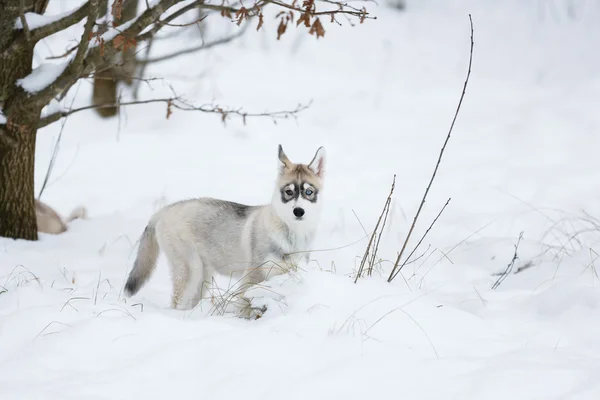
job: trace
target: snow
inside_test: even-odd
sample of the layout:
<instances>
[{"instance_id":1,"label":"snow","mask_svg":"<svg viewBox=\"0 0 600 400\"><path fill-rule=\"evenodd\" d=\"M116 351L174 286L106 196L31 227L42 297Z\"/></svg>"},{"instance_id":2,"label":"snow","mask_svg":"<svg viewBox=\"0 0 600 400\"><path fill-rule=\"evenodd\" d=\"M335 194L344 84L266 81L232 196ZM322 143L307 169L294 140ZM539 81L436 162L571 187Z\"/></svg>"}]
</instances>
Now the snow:
<instances>
[{"instance_id":1,"label":"snow","mask_svg":"<svg viewBox=\"0 0 600 400\"><path fill-rule=\"evenodd\" d=\"M52 15L42 15L37 13L29 12L24 14L29 29L37 29L55 22L71 14L76 11L80 7L76 7L67 12L63 12ZM16 19L14 27L16 29L23 29L23 25L20 17Z\"/></svg>"},{"instance_id":2,"label":"snow","mask_svg":"<svg viewBox=\"0 0 600 400\"><path fill-rule=\"evenodd\" d=\"M71 60L59 63L45 62L34 68L30 74L21 79L17 80L17 85L21 86L25 91L31 94L34 94L41 91L55 82L58 77L62 74L69 64Z\"/></svg>"},{"instance_id":3,"label":"snow","mask_svg":"<svg viewBox=\"0 0 600 400\"><path fill-rule=\"evenodd\" d=\"M4 124L8 121L7 120L1 109L0 110L0 124Z\"/></svg>"},{"instance_id":4,"label":"snow","mask_svg":"<svg viewBox=\"0 0 600 400\"><path fill-rule=\"evenodd\" d=\"M49 104L42 109L41 117L46 117L46 116L61 112L62 111L62 107L60 103L60 102L55 99L52 99Z\"/></svg>"},{"instance_id":5,"label":"snow","mask_svg":"<svg viewBox=\"0 0 600 400\"><path fill-rule=\"evenodd\" d=\"M274 40L277 20L265 15L265 31L250 30L237 42L148 67L147 76L166 78L141 86L140 98L168 96L172 89L199 104L214 102L253 111L290 109L313 100L311 108L288 121L248 118L247 123L230 118L224 126L218 116L174 110L168 121L164 104L127 107L121 117L105 121L89 111L72 114L64 128L59 156L42 199L64 216L79 204L88 208L88 219L72 221L67 232L57 236L41 234L39 242L0 240L0 399L81 398L335 399L599 399L600 361L600 281L597 274L600 205L597 181L600 120L596 105L600 90L599 25L600 8L575 2L574 14L539 2L478 0L454 2L429 0L408 2L406 13L366 4L379 18L354 27L325 24L325 40L306 35L305 28L290 27L280 41ZM211 196L255 205L270 200L280 142L291 160L309 162L322 144L328 156L323 218L310 263L294 273L269 280L256 292L255 302L269 304L264 317L254 322L215 313L209 299L193 312L169 309L170 284L166 262L161 256L154 276L134 298L125 300L120 292L134 259L138 239L151 214L162 205L192 196ZM416 254L421 257L391 283L385 280L417 209L458 102L468 62L469 40L468 12L472 14L476 30L472 77L450 142L408 249L412 249L449 196L452 200ZM395 173L398 177L389 218L379 250L383 261L370 278L354 283L352 277L367 244L364 231L374 228ZM36 194L41 186L61 124L53 124L37 133ZM192 29L177 39L154 41L151 58L192 45L200 36ZM62 103L79 107L90 103L92 86L82 80ZM509 276L496 291L490 288L512 258L520 232L524 232L514 270L533 265ZM208 18L207 41L236 30L217 14ZM78 33L74 30L48 43L60 50ZM229 279L221 276L219 286L228 287Z\"/></svg>"}]
</instances>

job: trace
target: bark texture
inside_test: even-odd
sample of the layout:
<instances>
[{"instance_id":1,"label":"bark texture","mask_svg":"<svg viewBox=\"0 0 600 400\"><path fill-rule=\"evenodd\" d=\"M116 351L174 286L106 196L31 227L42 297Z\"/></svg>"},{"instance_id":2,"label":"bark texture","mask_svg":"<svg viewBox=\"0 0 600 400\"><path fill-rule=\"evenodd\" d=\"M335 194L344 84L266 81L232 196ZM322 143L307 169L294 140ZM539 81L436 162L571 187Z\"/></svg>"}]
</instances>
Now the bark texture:
<instances>
[{"instance_id":1,"label":"bark texture","mask_svg":"<svg viewBox=\"0 0 600 400\"><path fill-rule=\"evenodd\" d=\"M21 35L21 41L15 45L16 32L14 28L15 21L26 12L44 13L49 0L2 0L0 4L0 105L7 122L0 126L0 236L32 240L37 240L37 227L34 202L34 173L36 133L42 106L28 101L28 94L15 83L19 80L32 72L33 51L34 43L26 40Z\"/></svg>"}]
</instances>

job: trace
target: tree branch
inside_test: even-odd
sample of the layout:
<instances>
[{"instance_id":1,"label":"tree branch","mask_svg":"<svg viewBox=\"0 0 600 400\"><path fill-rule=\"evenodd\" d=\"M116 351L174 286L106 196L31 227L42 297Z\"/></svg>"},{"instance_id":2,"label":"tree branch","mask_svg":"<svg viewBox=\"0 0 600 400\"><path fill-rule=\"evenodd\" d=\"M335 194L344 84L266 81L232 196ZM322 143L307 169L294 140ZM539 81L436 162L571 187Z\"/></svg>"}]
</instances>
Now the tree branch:
<instances>
[{"instance_id":1,"label":"tree branch","mask_svg":"<svg viewBox=\"0 0 600 400\"><path fill-rule=\"evenodd\" d=\"M154 22L169 8L182 0L162 0L153 7L145 11L137 19L130 21L128 28L123 30L120 35L116 35L102 45L93 47L82 61L82 68L78 71L71 67L73 63L49 86L31 97L31 101L46 104L61 93L69 89L81 75L88 74L94 71L97 67L109 62L112 57L116 52L121 50L121 46L115 46L114 41L116 37L122 36L130 38L137 36L141 31ZM89 37L82 36L82 40L88 42Z\"/></svg>"},{"instance_id":2,"label":"tree branch","mask_svg":"<svg viewBox=\"0 0 600 400\"><path fill-rule=\"evenodd\" d=\"M299 8L277 0L264 0L264 2L276 5L280 7L285 8L302 13L306 13L311 16L327 15L338 14L345 14L354 16L359 17L363 17L367 19L376 19L376 17L367 16L366 11L362 10L358 10L352 7L348 7L346 4L329 1L326 3L332 4L336 4L340 7L338 10L320 11L308 11L305 9ZM343 10L344 6L352 9L350 10Z\"/></svg>"},{"instance_id":3,"label":"tree branch","mask_svg":"<svg viewBox=\"0 0 600 400\"><path fill-rule=\"evenodd\" d=\"M137 41L144 41L153 37L161 28L180 16L193 9L198 9L198 8L222 11L227 11L231 13L237 13L239 10L233 7L212 5L204 3L204 0L198 0L180 9L161 20L157 20L152 28L148 31L135 37ZM265 3L258 1L252 8L248 9L248 13L252 12L256 13L260 8L264 7Z\"/></svg>"},{"instance_id":4,"label":"tree branch","mask_svg":"<svg viewBox=\"0 0 600 400\"><path fill-rule=\"evenodd\" d=\"M83 62L83 70L76 74L68 67L62 75L48 87L42 91L32 96L32 101L39 102L42 104L46 104L52 99L70 88L76 80L76 77L93 72L96 68L109 62L115 53L122 50L123 45L114 43L117 38L121 41L125 38L135 39L137 42L152 38L163 26L178 17L195 8L202 7L206 8L208 5L202 3L202 0L197 0L178 10L161 20L159 19L161 15L174 5L183 0L161 0L153 7L146 9L139 17L131 21L117 36L110 32L100 37L104 44L101 46L96 46L91 49ZM154 23L152 28L142 34L141 32ZM258 3L252 10L262 6L266 3ZM224 6L219 9L230 9ZM219 8L219 6L210 6L215 7Z\"/></svg>"},{"instance_id":5,"label":"tree branch","mask_svg":"<svg viewBox=\"0 0 600 400\"><path fill-rule=\"evenodd\" d=\"M36 42L44 38L61 31L69 27L78 23L89 15L90 5L90 1L88 1L79 8L70 14L56 21L32 30L31 35L33 41Z\"/></svg>"},{"instance_id":6,"label":"tree branch","mask_svg":"<svg viewBox=\"0 0 600 400\"><path fill-rule=\"evenodd\" d=\"M243 111L242 109L229 109L223 108L217 105L207 105L195 106L185 101L179 97L170 97L168 98L163 98L125 102L120 102L113 104L109 104L91 105L73 109L56 112L41 118L37 129L45 127L63 118L75 113L87 110L99 108L106 108L146 104L157 103L163 103L167 105L166 115L168 119L171 114L173 108L185 111L196 111L221 115L223 123L230 116L234 116L241 117L245 123L247 117L266 117L274 120L287 119L291 117L295 118L297 114L309 108L311 103L304 105L298 105L295 109L271 112L268 111L260 113Z\"/></svg>"},{"instance_id":7,"label":"tree branch","mask_svg":"<svg viewBox=\"0 0 600 400\"><path fill-rule=\"evenodd\" d=\"M73 61L71 63L68 68L72 68L73 71L77 71L81 70L83 63L84 58L87 54L88 49L91 35L97 18L99 14L99 0L90 0L90 8L89 12L82 36L79 44L78 49Z\"/></svg>"},{"instance_id":8,"label":"tree branch","mask_svg":"<svg viewBox=\"0 0 600 400\"><path fill-rule=\"evenodd\" d=\"M26 41L31 44L32 43L31 38L32 40L31 34L31 30L30 32L29 26L26 19L24 9L25 11L25 0L21 0L21 5L19 15L19 17L23 26L23 30L26 38Z\"/></svg>"},{"instance_id":9,"label":"tree branch","mask_svg":"<svg viewBox=\"0 0 600 400\"><path fill-rule=\"evenodd\" d=\"M177 57L181 55L188 54L199 51L204 50L223 44L230 42L239 37L243 35L249 25L245 24L238 32L232 35L213 41L205 43L201 45L182 50L177 51L169 54L157 57L148 59L137 60L137 64L143 65L165 61Z\"/></svg>"},{"instance_id":10,"label":"tree branch","mask_svg":"<svg viewBox=\"0 0 600 400\"><path fill-rule=\"evenodd\" d=\"M85 68L85 62L93 29L100 12L99 4L99 0L90 0L89 3L87 20L79 43L77 47L77 51L73 59L56 80L46 88L31 96L30 101L43 105L47 104L54 98L64 91L71 87L78 79Z\"/></svg>"},{"instance_id":11,"label":"tree branch","mask_svg":"<svg viewBox=\"0 0 600 400\"><path fill-rule=\"evenodd\" d=\"M75 59L53 83L41 91L30 96L30 101L40 105L44 105L54 98L68 90L80 76L89 74L101 67L110 63L112 58L118 51L122 51L128 41L134 40L138 42L150 39L164 26L180 16L193 9L202 8L217 10L234 13L240 11L228 6L209 5L200 0L195 1L179 9L161 20L160 16L173 6L181 2L183 0L160 0L152 7L148 8L135 19L121 26L117 34L113 32L108 32L96 38L100 45L91 47L82 61L76 54ZM259 0L249 9L243 9L246 17L256 14L267 4L273 0ZM84 54L79 49L87 49L88 44L82 45L78 47L78 55ZM361 19L365 17L367 11L355 12L354 15L361 15ZM329 15L341 12L342 10L324 12ZM87 41L90 37L84 33L81 41ZM74 62L81 60L81 64Z\"/></svg>"}]
</instances>

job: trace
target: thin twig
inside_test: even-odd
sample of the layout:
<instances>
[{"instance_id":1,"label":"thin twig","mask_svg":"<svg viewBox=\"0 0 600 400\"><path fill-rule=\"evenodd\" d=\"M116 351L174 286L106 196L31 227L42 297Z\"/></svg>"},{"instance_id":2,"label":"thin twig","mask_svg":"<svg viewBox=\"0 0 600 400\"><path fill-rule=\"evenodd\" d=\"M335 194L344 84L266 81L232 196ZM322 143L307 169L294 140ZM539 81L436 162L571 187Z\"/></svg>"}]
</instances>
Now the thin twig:
<instances>
[{"instance_id":1,"label":"thin twig","mask_svg":"<svg viewBox=\"0 0 600 400\"><path fill-rule=\"evenodd\" d=\"M387 204L386 202L387 208L385 211L384 220L383 218L383 223L380 229L379 235L377 236L377 240L374 244L374 248L371 261L369 267L368 271L368 275L371 276L375 262L375 259L378 252L380 240L383 235L383 233L388 216L391 205L391 194L390 192L390 197L388 197Z\"/></svg>"},{"instance_id":2,"label":"thin twig","mask_svg":"<svg viewBox=\"0 0 600 400\"><path fill-rule=\"evenodd\" d=\"M324 11L317 12L299 8L276 0L264 0L265 3L269 3L285 8L302 13L305 13L311 16L345 14L368 19L378 19L374 16L367 16L366 12L352 7L348 7L347 4L340 2L327 2L332 4L336 4L341 7L336 10ZM346 10L342 8L350 8L350 10Z\"/></svg>"},{"instance_id":3,"label":"thin twig","mask_svg":"<svg viewBox=\"0 0 600 400\"><path fill-rule=\"evenodd\" d=\"M91 109L116 107L155 103L165 103L168 107L186 111L197 111L222 115L221 118L224 122L228 116L236 116L241 117L244 121L249 117L266 117L275 120L280 119L295 118L297 114L309 108L311 103L304 105L300 104L296 108L292 110L256 112L247 112L240 109L227 109L214 105L209 105L195 106L186 102L178 97L163 98L106 104L90 105L78 108L66 110L51 114L41 119L39 123L38 128L44 127L62 118L77 112Z\"/></svg>"},{"instance_id":4,"label":"thin twig","mask_svg":"<svg viewBox=\"0 0 600 400\"><path fill-rule=\"evenodd\" d=\"M359 278L362 274L365 264L368 258L370 248L373 244L379 226L384 216L387 215L386 211L389 207L395 186L396 175L394 174L393 180L389 194L379 218L371 236L366 248L355 278L354 283L356 283Z\"/></svg>"},{"instance_id":5,"label":"thin twig","mask_svg":"<svg viewBox=\"0 0 600 400\"><path fill-rule=\"evenodd\" d=\"M219 39L183 50L176 51L172 53L157 57L153 58L148 58L141 60L137 60L136 62L144 67L148 64L160 62L172 59L179 56L196 52L209 49L216 46L230 42L239 37L243 35L249 25L247 22L238 32L232 35Z\"/></svg>"},{"instance_id":6,"label":"thin twig","mask_svg":"<svg viewBox=\"0 0 600 400\"><path fill-rule=\"evenodd\" d=\"M493 290L497 289L500 285L507 277L511 272L517 259L518 259L518 248L521 241L523 237L524 232L520 232L519 238L518 238L517 242L514 247L514 254L511 260L507 266L505 270L497 280L492 286Z\"/></svg>"},{"instance_id":7,"label":"thin twig","mask_svg":"<svg viewBox=\"0 0 600 400\"><path fill-rule=\"evenodd\" d=\"M452 198L449 198L440 211L421 238L417 244L405 260L400 266L392 278L393 280L395 277L403 268L408 262L412 256L416 251L420 245L432 228L445 209L449 203L451 199Z\"/></svg>"},{"instance_id":8,"label":"thin twig","mask_svg":"<svg viewBox=\"0 0 600 400\"><path fill-rule=\"evenodd\" d=\"M470 49L468 69L465 81L458 105L444 143L442 147L434 170L421 202L415 216L412 224L406 237L401 250L398 255L393 268L388 278L388 282L391 282L394 277L396 276L399 263L414 229L421 211L425 203L426 199L439 167L444 151L449 140L463 101L471 72L474 42L473 39L473 24L471 14L469 14L470 30L471 34L470 39Z\"/></svg>"},{"instance_id":9,"label":"thin twig","mask_svg":"<svg viewBox=\"0 0 600 400\"><path fill-rule=\"evenodd\" d=\"M57 140L53 149L52 155L43 181L42 186L38 195L38 200L40 200L45 189L47 185L55 164L58 154L59 148L64 130L66 124L69 116L65 116L64 120L62 122L61 126ZM80 86L79 84L76 89L75 93L71 102L71 108L74 103L78 93Z\"/></svg>"},{"instance_id":10,"label":"thin twig","mask_svg":"<svg viewBox=\"0 0 600 400\"><path fill-rule=\"evenodd\" d=\"M133 90L133 96L134 100L138 100L139 89L144 78L145 72L148 64L144 63L143 65L142 63L139 73L139 77L140 79L135 82ZM155 37L154 37L150 39L149 38L148 44L146 48L145 58L148 59L149 56L151 51L152 46L154 42ZM139 64L139 60L136 60L136 64Z\"/></svg>"}]
</instances>

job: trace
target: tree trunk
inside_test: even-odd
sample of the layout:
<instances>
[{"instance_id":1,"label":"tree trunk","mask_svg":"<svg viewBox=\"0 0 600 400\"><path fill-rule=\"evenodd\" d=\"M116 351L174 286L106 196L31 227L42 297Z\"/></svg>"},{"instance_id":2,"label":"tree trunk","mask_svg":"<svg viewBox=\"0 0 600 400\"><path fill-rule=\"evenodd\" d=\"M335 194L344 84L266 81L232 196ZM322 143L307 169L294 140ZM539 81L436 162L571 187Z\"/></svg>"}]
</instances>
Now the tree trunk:
<instances>
[{"instance_id":1,"label":"tree trunk","mask_svg":"<svg viewBox=\"0 0 600 400\"><path fill-rule=\"evenodd\" d=\"M36 136L42 105L28 103L28 96L23 89L16 85L16 81L30 74L32 70L34 43L23 42L18 46L12 46L17 35L22 33L14 30L13 26L21 10L22 0L2 0L0 4L0 106L7 122L0 125L0 236L18 239L37 240L37 226L34 199L34 169ZM48 0L26 0L23 12L44 13Z\"/></svg>"},{"instance_id":2,"label":"tree trunk","mask_svg":"<svg viewBox=\"0 0 600 400\"><path fill-rule=\"evenodd\" d=\"M125 82L128 86L132 84L136 66L136 61L135 57L136 49L136 45L130 47L125 51L120 51L115 55L114 66L97 71L94 75L94 79L93 96L92 101L94 105L111 104L117 103L118 99L118 95L117 90L119 82ZM138 4L138 0L112 0L111 12L113 16L113 25L116 27L136 17ZM101 107L94 110L104 118L112 117L118 114L118 107Z\"/></svg>"},{"instance_id":3,"label":"tree trunk","mask_svg":"<svg viewBox=\"0 0 600 400\"><path fill-rule=\"evenodd\" d=\"M35 130L26 128L15 134L21 136L15 146L0 146L0 236L5 237L33 240L37 240L38 236L34 200L34 172L35 150ZM7 133L0 130L1 134Z\"/></svg>"}]
</instances>

